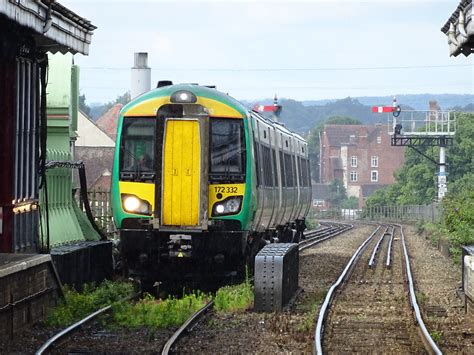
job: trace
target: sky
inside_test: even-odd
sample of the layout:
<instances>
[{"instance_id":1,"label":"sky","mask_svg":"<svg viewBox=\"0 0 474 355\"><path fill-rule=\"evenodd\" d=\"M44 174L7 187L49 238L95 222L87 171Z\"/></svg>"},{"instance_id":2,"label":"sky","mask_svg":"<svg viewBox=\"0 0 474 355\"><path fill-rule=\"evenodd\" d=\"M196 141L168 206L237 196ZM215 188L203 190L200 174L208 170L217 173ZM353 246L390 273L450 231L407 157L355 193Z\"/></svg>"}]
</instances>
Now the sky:
<instances>
[{"instance_id":1,"label":"sky","mask_svg":"<svg viewBox=\"0 0 474 355\"><path fill-rule=\"evenodd\" d=\"M459 0L396 0L268 1L262 0L228 1L138 1L58 0L61 4L92 22L97 28L94 32L88 56L77 54L74 62L81 67L80 89L88 103L111 101L130 89L131 72L135 52L148 52L148 64L152 69L152 88L160 80L171 80L175 83L198 83L204 85L216 85L218 89L240 100L256 101L275 96L301 100L334 99L348 97L427 93L474 94L474 55L450 57L446 35L439 31L459 4Z\"/></svg>"}]
</instances>

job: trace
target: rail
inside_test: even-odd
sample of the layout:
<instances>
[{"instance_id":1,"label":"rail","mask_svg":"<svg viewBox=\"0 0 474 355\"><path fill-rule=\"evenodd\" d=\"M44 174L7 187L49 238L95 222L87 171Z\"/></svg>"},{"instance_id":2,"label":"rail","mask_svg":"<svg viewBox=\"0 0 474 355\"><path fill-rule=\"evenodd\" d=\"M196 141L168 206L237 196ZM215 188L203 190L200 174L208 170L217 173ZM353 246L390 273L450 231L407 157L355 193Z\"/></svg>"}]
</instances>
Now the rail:
<instances>
[{"instance_id":1,"label":"rail","mask_svg":"<svg viewBox=\"0 0 474 355\"><path fill-rule=\"evenodd\" d=\"M36 351L35 355L42 355L46 351L50 349L54 344L64 337L68 335L81 326L86 323L90 321L98 316L107 312L112 309L112 305L108 305L92 313L75 323L59 332L49 339ZM131 300L139 297L142 293L138 293L131 296L124 298L118 302L123 302Z\"/></svg>"},{"instance_id":2,"label":"rail","mask_svg":"<svg viewBox=\"0 0 474 355\"><path fill-rule=\"evenodd\" d=\"M334 237L347 231L353 228L352 224L330 222L321 222L324 223L325 227L310 233L306 234L307 239L303 240L299 243L299 250L302 251L315 245L321 242Z\"/></svg>"},{"instance_id":3,"label":"rail","mask_svg":"<svg viewBox=\"0 0 474 355\"><path fill-rule=\"evenodd\" d=\"M371 255L371 257L368 263L369 268L371 268L373 267L375 263L375 259L379 248L381 243L383 240L387 232L389 227L387 227L375 246Z\"/></svg>"},{"instance_id":4,"label":"rail","mask_svg":"<svg viewBox=\"0 0 474 355\"><path fill-rule=\"evenodd\" d=\"M391 231L390 236L387 253L386 263L386 267L389 268L391 267L391 260L392 246L394 234L394 226L391 226L392 230Z\"/></svg>"},{"instance_id":5,"label":"rail","mask_svg":"<svg viewBox=\"0 0 474 355\"><path fill-rule=\"evenodd\" d=\"M318 354L323 354L322 344L322 340L324 329L324 324L330 307L333 300L335 291L349 276L349 272L358 260L369 242L376 234L381 227L380 224L374 232L364 241L354 253L336 282L332 285L327 294L324 301L318 316L315 334L314 351ZM402 225L392 225L391 238L389 244L388 254L390 255L391 245L393 238L395 226L400 228L401 240L403 248L409 293L409 297L415 318L425 345L431 353L443 354L430 335L422 318L420 309L416 299L412 274ZM389 265L390 259L388 255L386 265ZM383 235L378 242L382 241Z\"/></svg>"},{"instance_id":6,"label":"rail","mask_svg":"<svg viewBox=\"0 0 474 355\"><path fill-rule=\"evenodd\" d=\"M402 242L405 261L406 270L408 278L409 290L410 301L413 308L416 320L420 328L425 341L431 349L435 354L442 354L441 350L438 347L430 335L422 318L419 306L417 302L414 288L414 284L407 250L404 237L403 228L401 225L397 225L400 229Z\"/></svg>"},{"instance_id":7,"label":"rail","mask_svg":"<svg viewBox=\"0 0 474 355\"><path fill-rule=\"evenodd\" d=\"M319 313L315 333L315 340L314 351L318 354L322 354L322 335L324 326L324 322L326 318L329 307L333 299L335 290L340 286L343 281L345 281L352 267L359 258L362 253L369 242L376 234L380 230L381 226L379 225L372 233L359 247L352 256L341 274L336 282L332 285L327 294L324 301Z\"/></svg>"},{"instance_id":8,"label":"rail","mask_svg":"<svg viewBox=\"0 0 474 355\"><path fill-rule=\"evenodd\" d=\"M196 312L189 318L186 321L169 339L164 346L161 355L168 355L171 349L183 335L183 333L189 329L197 320L205 314L208 310L212 308L214 304L213 299L203 307Z\"/></svg>"}]
</instances>

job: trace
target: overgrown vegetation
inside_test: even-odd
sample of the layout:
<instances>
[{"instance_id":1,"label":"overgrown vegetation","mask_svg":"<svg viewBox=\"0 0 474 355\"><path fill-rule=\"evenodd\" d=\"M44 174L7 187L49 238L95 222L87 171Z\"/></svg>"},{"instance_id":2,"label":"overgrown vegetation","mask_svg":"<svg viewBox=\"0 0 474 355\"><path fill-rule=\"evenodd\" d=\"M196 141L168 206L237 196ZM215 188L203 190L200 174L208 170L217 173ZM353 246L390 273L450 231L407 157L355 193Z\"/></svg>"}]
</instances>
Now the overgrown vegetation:
<instances>
[{"instance_id":1,"label":"overgrown vegetation","mask_svg":"<svg viewBox=\"0 0 474 355\"><path fill-rule=\"evenodd\" d=\"M46 324L52 326L67 326L83 318L92 312L110 304L118 301L133 294L134 290L134 286L129 283L122 283L105 281L97 287L93 285L85 285L83 292L78 292L67 286L64 287L64 293L65 297L53 311L48 316L46 320Z\"/></svg>"},{"instance_id":2,"label":"overgrown vegetation","mask_svg":"<svg viewBox=\"0 0 474 355\"><path fill-rule=\"evenodd\" d=\"M111 303L113 309L113 313L111 326L163 328L179 326L194 313L205 305L212 296L199 292L184 295L179 298L171 297L163 300L155 298L147 294L140 300L133 304L129 302L117 302L133 294L134 288L132 284L106 281L99 286L85 285L83 292L78 292L68 287L64 287L65 298L49 315L46 321L47 325L62 327L67 326L83 318L89 314ZM215 309L220 312L239 312L250 308L253 304L253 287L248 277L245 282L238 285L226 286L218 290L215 296Z\"/></svg>"},{"instance_id":3,"label":"overgrown vegetation","mask_svg":"<svg viewBox=\"0 0 474 355\"><path fill-rule=\"evenodd\" d=\"M164 328L174 326L179 326L195 312L204 306L208 301L208 296L197 291L196 293L185 295L181 298L169 298L164 300L156 299L147 294L142 300L134 304L126 303L119 303L114 305L114 320L117 325L134 328L143 326L153 328Z\"/></svg>"},{"instance_id":4,"label":"overgrown vegetation","mask_svg":"<svg viewBox=\"0 0 474 355\"><path fill-rule=\"evenodd\" d=\"M214 307L217 311L224 312L230 312L243 311L249 309L253 304L254 300L253 287L248 278L244 283L238 285L226 286L218 290L214 301L215 303Z\"/></svg>"}]
</instances>

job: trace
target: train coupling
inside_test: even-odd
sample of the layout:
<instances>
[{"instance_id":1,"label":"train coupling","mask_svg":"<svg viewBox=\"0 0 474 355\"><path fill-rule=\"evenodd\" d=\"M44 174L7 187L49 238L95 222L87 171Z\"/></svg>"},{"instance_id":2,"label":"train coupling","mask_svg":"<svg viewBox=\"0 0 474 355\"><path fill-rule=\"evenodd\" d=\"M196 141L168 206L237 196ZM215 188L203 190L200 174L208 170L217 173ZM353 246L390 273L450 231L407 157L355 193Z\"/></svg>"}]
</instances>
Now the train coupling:
<instances>
[{"instance_id":1,"label":"train coupling","mask_svg":"<svg viewBox=\"0 0 474 355\"><path fill-rule=\"evenodd\" d=\"M168 243L168 253L169 257L178 258L190 258L192 255L192 236L183 234L177 234L175 235L170 235L170 239Z\"/></svg>"}]
</instances>

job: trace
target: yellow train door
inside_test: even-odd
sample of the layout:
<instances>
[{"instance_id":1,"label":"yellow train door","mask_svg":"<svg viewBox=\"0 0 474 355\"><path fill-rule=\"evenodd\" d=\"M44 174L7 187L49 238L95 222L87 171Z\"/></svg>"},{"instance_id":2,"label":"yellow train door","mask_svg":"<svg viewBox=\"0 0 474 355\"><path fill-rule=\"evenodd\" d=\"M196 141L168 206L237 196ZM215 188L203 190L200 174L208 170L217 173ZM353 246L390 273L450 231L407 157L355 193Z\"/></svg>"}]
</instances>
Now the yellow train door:
<instances>
[{"instance_id":1,"label":"yellow train door","mask_svg":"<svg viewBox=\"0 0 474 355\"><path fill-rule=\"evenodd\" d=\"M162 218L162 224L168 226L199 226L200 191L200 181L201 147L199 127L199 121L195 120L167 119L165 126L165 134L163 154Z\"/></svg>"}]
</instances>

